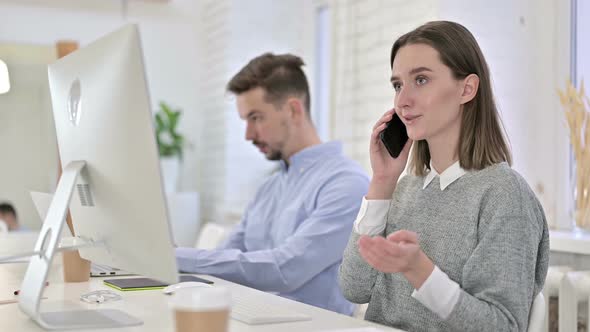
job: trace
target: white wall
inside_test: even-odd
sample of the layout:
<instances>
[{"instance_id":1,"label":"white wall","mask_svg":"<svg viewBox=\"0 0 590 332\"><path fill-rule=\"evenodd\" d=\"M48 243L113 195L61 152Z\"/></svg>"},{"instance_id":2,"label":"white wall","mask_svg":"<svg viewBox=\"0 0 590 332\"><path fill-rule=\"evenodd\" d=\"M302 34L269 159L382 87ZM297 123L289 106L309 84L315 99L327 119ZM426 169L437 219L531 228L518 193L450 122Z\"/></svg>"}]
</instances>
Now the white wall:
<instances>
[{"instance_id":1,"label":"white wall","mask_svg":"<svg viewBox=\"0 0 590 332\"><path fill-rule=\"evenodd\" d=\"M225 193L226 133L225 109L227 108L223 87L229 74L227 61L230 30L228 26L230 1L206 1L203 5L199 18L201 29L198 36L203 51L197 60L197 65L201 67L203 79L199 82L198 89L200 101L200 143L197 153L200 166L199 181L199 187L203 189L201 193L201 215L208 220L223 203Z\"/></svg>"},{"instance_id":2,"label":"white wall","mask_svg":"<svg viewBox=\"0 0 590 332\"><path fill-rule=\"evenodd\" d=\"M26 1L0 1L0 43L14 42L18 43L50 45L62 39L76 40L83 46L128 22L138 23L142 38L148 82L152 103L155 110L159 101L163 100L184 110L180 131L186 134L188 140L194 143L197 150L199 142L199 105L196 95L197 85L199 81L199 68L196 64L199 56L199 49L197 41L198 7L195 2L188 0L180 0L164 3L144 3L130 0L126 18L123 17L119 1L90 0L86 1L63 0L45 1L24 0ZM198 190L198 180L199 166L195 151L187 151L181 178L181 190Z\"/></svg>"},{"instance_id":3,"label":"white wall","mask_svg":"<svg viewBox=\"0 0 590 332\"><path fill-rule=\"evenodd\" d=\"M360 1L332 1L336 17L334 80L335 97L332 110L332 136L346 142L346 151L369 171L368 140L370 130L378 116L393 105L393 95L389 82L389 55L391 46L398 36L432 19L446 19L456 21L466 26L476 37L490 66L496 99L513 149L514 166L536 191L544 205L549 218L565 224L569 222L566 209L570 195L567 186L568 154L567 135L562 123L562 113L557 100L556 89L568 76L568 44L563 41L568 39L567 1L551 0L498 0L494 1L478 0L468 1L448 0L390 1L362 0Z\"/></svg>"},{"instance_id":4,"label":"white wall","mask_svg":"<svg viewBox=\"0 0 590 332\"><path fill-rule=\"evenodd\" d=\"M27 228L38 228L39 220L30 197L29 191L51 191L55 186L57 174L57 145L52 117L48 83L46 79L47 73L46 65L56 60L55 47L24 44L0 43L0 58L7 63L11 84L11 91L0 96L0 201L9 201L16 208L19 221Z\"/></svg>"},{"instance_id":5,"label":"white wall","mask_svg":"<svg viewBox=\"0 0 590 332\"><path fill-rule=\"evenodd\" d=\"M490 67L496 100L512 147L514 168L523 175L540 199L551 222L558 226L567 227L569 220L567 208L570 195L568 185L568 151L567 134L556 92L569 76L569 56L559 53L569 49L569 30L563 31L570 23L565 14L569 10L568 1L552 0L497 0L492 2L483 0L470 1L468 6L462 0L440 0L440 18L452 20L462 23L476 36Z\"/></svg>"},{"instance_id":6,"label":"white wall","mask_svg":"<svg viewBox=\"0 0 590 332\"><path fill-rule=\"evenodd\" d=\"M203 1L175 0L160 5L130 1L128 20L139 22L143 34L146 62L153 104L162 98L185 110L185 119L181 127L195 144L195 150L187 152L181 188L201 190L203 216L207 219L236 219L256 189L274 167L243 139L244 127L236 112L233 99L223 92L227 81L251 58L266 51L295 53L304 57L313 92L314 16L316 5L328 5L332 7L333 21L332 96L330 120L330 137L343 141L346 153L363 164L368 171L368 136L375 119L392 105L393 94L389 82L389 53L391 45L398 36L429 20L453 19L467 26L478 39L491 68L496 95L515 155L515 166L538 192L550 218L568 224L566 207L571 196L567 187L568 154L567 137L555 91L567 78L569 65L569 1L553 0L475 0L467 2L455 0L335 0L275 1L265 0L243 1L233 0ZM17 41L47 44L59 39L78 39L83 45L123 23L117 1L65 1L14 1L0 2L0 41ZM44 2L52 3L53 7L39 6Z\"/></svg>"},{"instance_id":7,"label":"white wall","mask_svg":"<svg viewBox=\"0 0 590 332\"><path fill-rule=\"evenodd\" d=\"M333 1L335 21L335 53L333 69L334 99L331 119L332 137L344 142L347 154L362 164L369 173L370 167L368 149L370 132L376 120L386 111L393 107L393 91L389 82L391 76L389 58L391 47L396 38L425 22L436 18L436 0L400 1L361 0L363 1Z\"/></svg>"},{"instance_id":8,"label":"white wall","mask_svg":"<svg viewBox=\"0 0 590 332\"><path fill-rule=\"evenodd\" d=\"M258 187L271 173L276 164L267 161L250 142L245 141L245 123L239 118L233 97L225 92L225 86L232 76L251 59L265 52L283 53L288 52L300 55L307 61L305 46L304 22L303 18L305 6L298 0L281 1L263 0L246 1L232 0L205 2L200 17L203 29L200 36L203 49L201 65L204 71L200 97L203 101L202 124L202 148L199 153L202 170L200 174L203 202L202 212L205 219L220 221L236 221Z\"/></svg>"}]
</instances>

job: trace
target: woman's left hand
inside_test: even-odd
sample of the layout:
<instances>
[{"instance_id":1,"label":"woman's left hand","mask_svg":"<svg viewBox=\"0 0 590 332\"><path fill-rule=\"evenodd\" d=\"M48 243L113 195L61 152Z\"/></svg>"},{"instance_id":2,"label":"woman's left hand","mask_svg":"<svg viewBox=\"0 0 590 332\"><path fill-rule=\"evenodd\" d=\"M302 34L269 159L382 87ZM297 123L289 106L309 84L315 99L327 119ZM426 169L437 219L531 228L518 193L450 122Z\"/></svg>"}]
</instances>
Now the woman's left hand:
<instances>
[{"instance_id":1,"label":"woman's left hand","mask_svg":"<svg viewBox=\"0 0 590 332\"><path fill-rule=\"evenodd\" d=\"M364 260L375 269L384 273L403 273L410 283L417 289L423 284L433 271L434 265L430 259L423 253L418 242L418 237L416 233L404 230L400 230L391 234L385 238L378 236L362 236L359 240L359 251Z\"/></svg>"}]
</instances>

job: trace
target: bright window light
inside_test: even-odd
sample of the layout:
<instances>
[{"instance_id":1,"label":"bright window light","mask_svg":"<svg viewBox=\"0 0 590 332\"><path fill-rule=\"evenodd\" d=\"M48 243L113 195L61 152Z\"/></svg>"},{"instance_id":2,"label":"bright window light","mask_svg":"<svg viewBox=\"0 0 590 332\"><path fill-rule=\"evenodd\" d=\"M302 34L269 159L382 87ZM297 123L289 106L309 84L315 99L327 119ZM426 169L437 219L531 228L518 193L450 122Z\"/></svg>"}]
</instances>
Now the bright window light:
<instances>
[{"instance_id":1,"label":"bright window light","mask_svg":"<svg viewBox=\"0 0 590 332\"><path fill-rule=\"evenodd\" d=\"M8 69L6 64L4 61L0 60L0 94L7 93L10 89L10 83Z\"/></svg>"},{"instance_id":2,"label":"bright window light","mask_svg":"<svg viewBox=\"0 0 590 332\"><path fill-rule=\"evenodd\" d=\"M332 45L331 34L331 8L327 6L322 6L316 9L316 41L315 59L316 63L314 76L316 82L313 100L315 104L312 108L312 117L320 136L322 140L329 140L330 131L329 133L330 106L331 74L330 70L331 66L331 49Z\"/></svg>"}]
</instances>

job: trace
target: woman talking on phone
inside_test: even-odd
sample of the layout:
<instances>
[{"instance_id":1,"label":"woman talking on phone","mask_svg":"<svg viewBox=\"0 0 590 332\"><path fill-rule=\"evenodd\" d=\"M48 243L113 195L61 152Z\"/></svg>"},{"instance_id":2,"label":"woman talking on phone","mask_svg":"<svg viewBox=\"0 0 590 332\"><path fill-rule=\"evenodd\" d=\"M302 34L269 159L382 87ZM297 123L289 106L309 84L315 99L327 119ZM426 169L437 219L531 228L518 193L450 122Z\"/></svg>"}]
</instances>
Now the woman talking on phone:
<instances>
[{"instance_id":1,"label":"woman talking on phone","mask_svg":"<svg viewBox=\"0 0 590 332\"><path fill-rule=\"evenodd\" d=\"M549 243L547 224L541 205L523 178L510 167L511 156L493 97L488 66L473 35L459 23L437 21L425 24L399 38L392 47L390 60L395 109L386 112L376 123L371 134L370 154L373 177L358 216L340 268L340 284L346 299L356 303L369 303L365 319L410 331L526 331L533 300L542 289L548 266ZM390 153L396 148L382 144L390 135L381 135L396 115L404 123L409 138L395 159ZM408 161L409 174L399 179Z\"/></svg>"}]
</instances>

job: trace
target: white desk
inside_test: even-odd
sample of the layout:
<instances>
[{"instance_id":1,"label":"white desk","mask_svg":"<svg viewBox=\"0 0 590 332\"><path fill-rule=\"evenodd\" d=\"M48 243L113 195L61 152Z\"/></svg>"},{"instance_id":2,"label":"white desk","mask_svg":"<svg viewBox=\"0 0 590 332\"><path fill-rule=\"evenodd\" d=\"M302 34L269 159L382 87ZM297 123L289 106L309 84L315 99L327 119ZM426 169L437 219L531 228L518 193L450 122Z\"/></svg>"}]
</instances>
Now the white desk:
<instances>
[{"instance_id":1,"label":"white desk","mask_svg":"<svg viewBox=\"0 0 590 332\"><path fill-rule=\"evenodd\" d=\"M93 330L102 332L115 331L156 331L161 332L174 331L173 315L167 304L169 297L165 295L159 290L128 292L119 292L103 285L102 278L92 278L89 282L64 284L61 269L61 257L56 257L56 262L53 267L49 279L50 285L45 289L44 296L48 298L42 301L43 310L106 308L122 310L144 321L144 325L128 328ZM233 296L238 296L244 292L255 292L268 303L310 315L313 319L309 321L263 325L248 325L231 319L230 326L230 332L285 332L300 331L311 332L335 329L367 327L371 326L376 327L381 331L401 331L350 317L259 291L212 277L204 276L217 284L228 287L231 291ZM23 314L16 303L0 305L0 331L45 331ZM19 288L22 279L26 270L27 264L0 264L0 301L13 298L13 291ZM101 289L110 289L122 295L123 300L98 305L81 302L78 297L83 293Z\"/></svg>"}]
</instances>

